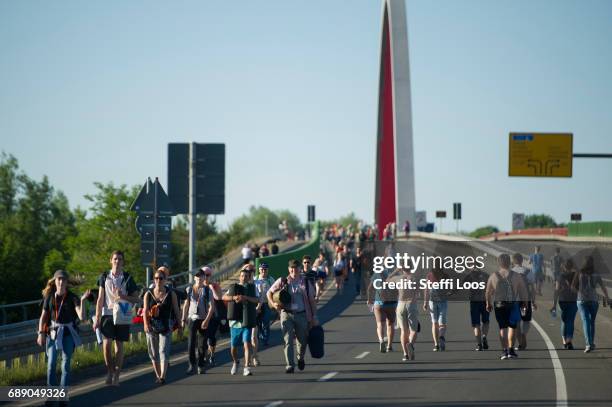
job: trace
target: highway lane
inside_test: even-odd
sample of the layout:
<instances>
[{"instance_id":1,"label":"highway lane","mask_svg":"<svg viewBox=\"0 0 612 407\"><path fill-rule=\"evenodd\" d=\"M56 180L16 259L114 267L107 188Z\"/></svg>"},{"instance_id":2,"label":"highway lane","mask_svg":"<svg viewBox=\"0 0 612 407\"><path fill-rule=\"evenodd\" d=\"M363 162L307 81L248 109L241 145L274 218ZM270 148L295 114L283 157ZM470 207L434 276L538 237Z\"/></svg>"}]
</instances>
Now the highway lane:
<instances>
[{"instance_id":1,"label":"highway lane","mask_svg":"<svg viewBox=\"0 0 612 407\"><path fill-rule=\"evenodd\" d=\"M226 347L219 353L220 365L201 376L185 376L186 362L173 363L168 376L168 384L161 387L154 385L152 371L126 379L119 388L98 387L72 398L71 405L191 405L224 406L308 405L317 406L393 406L398 405L441 406L471 405L502 406L542 406L565 405L557 400L558 386L550 353L542 336L533 327L530 333L529 350L520 353L518 360L499 361L499 344L495 333L497 325L492 321L490 337L491 351L475 352L469 321L468 303L452 301L449 312L448 346L446 352L432 352L429 316L422 313L420 320L423 328L416 346L417 358L412 362L403 362L397 335L392 353L379 354L376 339L374 318L363 301L355 299L348 290L342 295L334 295L333 289L324 295L321 305L321 315L326 331L326 357L320 360L312 360L308 355L306 371L285 375L280 336L277 324L273 332L273 346L260 352L261 366L255 369L252 377L230 376L229 371L231 365ZM582 351L556 351L562 365L569 406L603 406L612 404L611 367L612 327L599 323L598 350L586 356ZM559 347L559 321L548 314L547 307L541 307L535 314L535 319L553 344ZM575 346L583 346L578 316Z\"/></svg>"}]
</instances>

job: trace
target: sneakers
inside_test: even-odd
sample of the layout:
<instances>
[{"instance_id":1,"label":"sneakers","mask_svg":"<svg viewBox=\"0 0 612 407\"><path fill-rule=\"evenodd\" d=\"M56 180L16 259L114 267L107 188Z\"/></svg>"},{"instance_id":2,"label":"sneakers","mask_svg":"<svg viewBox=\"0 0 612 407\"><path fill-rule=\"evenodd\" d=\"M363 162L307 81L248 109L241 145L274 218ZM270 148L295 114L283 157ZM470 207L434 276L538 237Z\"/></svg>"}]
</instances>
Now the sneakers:
<instances>
[{"instance_id":1,"label":"sneakers","mask_svg":"<svg viewBox=\"0 0 612 407\"><path fill-rule=\"evenodd\" d=\"M287 368L286 366L285 373L289 374L293 374L294 372L294 367L292 366L288 366Z\"/></svg>"},{"instance_id":2,"label":"sneakers","mask_svg":"<svg viewBox=\"0 0 612 407\"><path fill-rule=\"evenodd\" d=\"M115 371L112 378L112 385L115 386L119 386L119 380L120 372L119 370L115 370Z\"/></svg>"},{"instance_id":3,"label":"sneakers","mask_svg":"<svg viewBox=\"0 0 612 407\"><path fill-rule=\"evenodd\" d=\"M257 356L254 356L252 362L254 367L258 367L260 364L260 362Z\"/></svg>"},{"instance_id":4,"label":"sneakers","mask_svg":"<svg viewBox=\"0 0 612 407\"><path fill-rule=\"evenodd\" d=\"M446 344L445 337L443 336L440 337L440 342L439 346L441 351L445 351L445 346Z\"/></svg>"},{"instance_id":5,"label":"sneakers","mask_svg":"<svg viewBox=\"0 0 612 407\"><path fill-rule=\"evenodd\" d=\"M584 353L590 353L592 350L591 346L589 346L587 345L584 351Z\"/></svg>"},{"instance_id":6,"label":"sneakers","mask_svg":"<svg viewBox=\"0 0 612 407\"><path fill-rule=\"evenodd\" d=\"M297 365L299 370L302 371L304 370L305 366L305 360L303 359L298 359L298 363Z\"/></svg>"},{"instance_id":7,"label":"sneakers","mask_svg":"<svg viewBox=\"0 0 612 407\"><path fill-rule=\"evenodd\" d=\"M414 360L415 358L415 351L413 343L409 343L408 346L408 354L409 360Z\"/></svg>"},{"instance_id":8,"label":"sneakers","mask_svg":"<svg viewBox=\"0 0 612 407\"><path fill-rule=\"evenodd\" d=\"M386 351L385 345L384 342L380 342L380 351L381 353L385 353Z\"/></svg>"},{"instance_id":9,"label":"sneakers","mask_svg":"<svg viewBox=\"0 0 612 407\"><path fill-rule=\"evenodd\" d=\"M386 352L392 352L393 350L392 345L388 345L386 348Z\"/></svg>"},{"instance_id":10,"label":"sneakers","mask_svg":"<svg viewBox=\"0 0 612 407\"><path fill-rule=\"evenodd\" d=\"M482 345L483 349L488 350L489 348L489 347L488 343L487 338L486 336L482 336Z\"/></svg>"},{"instance_id":11,"label":"sneakers","mask_svg":"<svg viewBox=\"0 0 612 407\"><path fill-rule=\"evenodd\" d=\"M566 349L569 350L574 350L574 346L573 345L571 342L569 342L565 345L567 346Z\"/></svg>"},{"instance_id":12,"label":"sneakers","mask_svg":"<svg viewBox=\"0 0 612 407\"><path fill-rule=\"evenodd\" d=\"M243 376L251 376L252 374L249 367L244 367L243 372Z\"/></svg>"},{"instance_id":13,"label":"sneakers","mask_svg":"<svg viewBox=\"0 0 612 407\"><path fill-rule=\"evenodd\" d=\"M195 374L194 373L195 369L194 368L192 365L189 365L188 369L186 370L186 374L189 375Z\"/></svg>"},{"instance_id":14,"label":"sneakers","mask_svg":"<svg viewBox=\"0 0 612 407\"><path fill-rule=\"evenodd\" d=\"M238 363L234 362L232 365L232 367L230 371L231 376L232 375L235 375L237 373L238 367Z\"/></svg>"},{"instance_id":15,"label":"sneakers","mask_svg":"<svg viewBox=\"0 0 612 407\"><path fill-rule=\"evenodd\" d=\"M475 350L476 351L483 351L483 346L482 344L478 344Z\"/></svg>"},{"instance_id":16,"label":"sneakers","mask_svg":"<svg viewBox=\"0 0 612 407\"><path fill-rule=\"evenodd\" d=\"M404 355L402 359L403 362L404 360L404 362L409 360L409 356L405 354Z\"/></svg>"},{"instance_id":17,"label":"sneakers","mask_svg":"<svg viewBox=\"0 0 612 407\"><path fill-rule=\"evenodd\" d=\"M510 348L508 352L508 356L510 359L514 359L518 358L518 355L513 348Z\"/></svg>"},{"instance_id":18,"label":"sneakers","mask_svg":"<svg viewBox=\"0 0 612 407\"><path fill-rule=\"evenodd\" d=\"M205 370L204 367L198 367L197 369L197 373L198 375L205 374Z\"/></svg>"},{"instance_id":19,"label":"sneakers","mask_svg":"<svg viewBox=\"0 0 612 407\"><path fill-rule=\"evenodd\" d=\"M439 345L435 345L433 348L433 351L436 352L440 350L440 346Z\"/></svg>"},{"instance_id":20,"label":"sneakers","mask_svg":"<svg viewBox=\"0 0 612 407\"><path fill-rule=\"evenodd\" d=\"M508 349L504 349L501 354L500 357L501 360L505 360L509 359Z\"/></svg>"}]
</instances>

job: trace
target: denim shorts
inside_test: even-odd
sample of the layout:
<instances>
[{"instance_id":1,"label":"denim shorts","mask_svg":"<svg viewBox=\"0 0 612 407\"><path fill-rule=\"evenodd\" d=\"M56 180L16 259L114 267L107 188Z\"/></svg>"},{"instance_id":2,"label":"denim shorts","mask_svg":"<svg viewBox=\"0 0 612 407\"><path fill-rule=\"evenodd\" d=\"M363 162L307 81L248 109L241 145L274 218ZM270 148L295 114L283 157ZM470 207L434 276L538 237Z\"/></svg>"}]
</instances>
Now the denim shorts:
<instances>
[{"instance_id":1,"label":"denim shorts","mask_svg":"<svg viewBox=\"0 0 612 407\"><path fill-rule=\"evenodd\" d=\"M430 314L432 323L436 323L446 325L447 323L447 319L448 303L446 300L442 301L431 301L430 299L429 304Z\"/></svg>"}]
</instances>

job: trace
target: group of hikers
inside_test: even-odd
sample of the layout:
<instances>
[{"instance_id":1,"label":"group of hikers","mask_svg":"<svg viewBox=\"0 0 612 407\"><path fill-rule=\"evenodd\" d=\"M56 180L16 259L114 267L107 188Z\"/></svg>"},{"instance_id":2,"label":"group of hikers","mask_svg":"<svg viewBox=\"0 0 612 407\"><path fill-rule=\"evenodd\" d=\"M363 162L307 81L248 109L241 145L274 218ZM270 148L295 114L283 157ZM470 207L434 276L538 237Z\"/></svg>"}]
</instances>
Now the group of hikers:
<instances>
[{"instance_id":1,"label":"group of hikers","mask_svg":"<svg viewBox=\"0 0 612 407\"><path fill-rule=\"evenodd\" d=\"M187 331L189 363L186 374L205 374L207 366L214 367L217 332L225 319L229 320L230 352L233 361L230 373L235 376L240 365L239 350L244 349L243 376L251 376L253 368L261 364L257 354L259 346L269 346L271 323L278 317L284 342L285 373L294 373L295 369L304 370L308 335L311 328L318 325L317 312L318 295L311 258L307 255L300 261L293 259L289 261L287 275L276 279L269 276L269 266L264 262L259 264L257 277L252 263L244 264L239 271L238 282L223 289L211 280L213 270L205 265L194 272L192 282L184 290L172 287L168 282L169 269L162 266L154 272L152 284L141 293L132 276L124 270L124 253L117 250L110 255L110 269L100 275L97 282L98 290L92 327L100 337L107 374L105 381L107 385L118 385L124 357L124 343L129 341L134 304L142 304L142 318L149 356L151 360L156 383L164 385L168 370L173 330ZM79 297L68 288L73 282L66 271L58 270L48 282L43 292L43 305L38 327L37 344L45 347L48 359L47 385L67 387L70 382L70 363L75 348L81 344L78 325L86 319L83 303L95 297L91 289ZM56 362L61 355L61 373L59 383L56 376Z\"/></svg>"},{"instance_id":2,"label":"group of hikers","mask_svg":"<svg viewBox=\"0 0 612 407\"><path fill-rule=\"evenodd\" d=\"M369 276L364 273L367 260L361 247L338 240L331 247L334 259L330 268L324 249L314 260L306 254L300 261L293 259L289 262L287 276L271 278L267 263L260 262L257 272L250 261L240 268L238 283L223 288L211 279L214 270L205 265L194 272L192 283L180 290L169 285L169 270L165 267L158 268L153 275L153 284L141 291L131 275L124 270L124 254L116 250L110 256L110 269L98 276L93 327L101 341L107 375L104 383L118 386L124 357L123 345L130 339L130 322L127 318L135 304L142 304L142 319L156 384L166 383L173 330L187 331L189 362L186 374L202 374L215 365L216 336L225 321L229 320L231 366L230 374L237 375L241 362L239 348L243 348L242 375L251 376L255 367L259 366L258 348L269 345L271 323L279 318L284 345L285 373L294 373L295 369L304 370L308 331L318 325L317 306L329 274L333 272L337 294L342 294L350 274L355 282L355 294L360 295L362 280L367 282L367 302L376 319L376 331L381 352L392 352L395 327L399 328L404 361L415 360L415 344L420 330L419 309L430 314L433 351L446 351L447 338L449 290L438 288L393 290L395 294L373 288L375 279L387 281L416 279L421 276L412 272L411 267L400 267ZM486 289L469 289L470 322L478 352L488 349L490 312L494 313L498 324L502 359L518 358L517 350L525 350L533 312L540 304L543 276L539 246L525 268L521 253L501 254L497 259L497 270L491 274L476 268L463 274L462 281L482 284ZM68 386L70 382L70 361L75 348L80 344L78 321L87 320L82 303L95 296L91 289L79 296L69 290L69 274L59 269L43 289L43 303L36 343L45 347L48 359L47 382L49 386ZM601 288L604 306L610 301L606 287L594 266L593 257L587 256L579 268L569 259L553 258L554 296L550 314L560 308L563 349L573 349L574 320L578 309L582 318L586 353L595 350L595 322L599 300L597 287ZM426 273L426 280L434 284L450 277L446 270L434 267ZM56 375L56 362L61 355L61 374L59 384Z\"/></svg>"},{"instance_id":3,"label":"group of hikers","mask_svg":"<svg viewBox=\"0 0 612 407\"><path fill-rule=\"evenodd\" d=\"M498 255L497 270L489 275L483 269L474 268L458 277L464 283L477 283L469 291L470 322L476 344L475 351L489 350L488 336L491 312L493 312L499 327L499 337L502 351L500 356L502 360L518 358L517 351L527 349L527 338L532 319L533 311L537 310L544 280L543 259L539 246L536 246L528 262L530 267L525 267L523 255L519 253ZM381 352L391 352L395 327L399 328L401 333L400 341L405 361L414 360L417 335L420 331L419 308L430 314L434 352L446 350L449 299L454 292L439 284L427 284L425 289L413 289L405 285L397 289L376 289L376 280L388 282L417 280L423 275L413 272L410 266L384 270L381 274L372 274L368 288L367 302L376 319L376 330ZM551 261L554 293L550 313L555 318L558 305L561 315L561 336L563 349L573 350L574 321L578 309L581 316L585 341L585 354L595 350L595 322L599 301L597 286L601 289L604 307L610 303L607 289L600 274L596 272L592 256L585 256L579 269L572 258L562 259L558 247ZM428 282L437 283L451 278L449 273L440 267L435 267L425 275ZM418 302L422 299L421 308Z\"/></svg>"}]
</instances>

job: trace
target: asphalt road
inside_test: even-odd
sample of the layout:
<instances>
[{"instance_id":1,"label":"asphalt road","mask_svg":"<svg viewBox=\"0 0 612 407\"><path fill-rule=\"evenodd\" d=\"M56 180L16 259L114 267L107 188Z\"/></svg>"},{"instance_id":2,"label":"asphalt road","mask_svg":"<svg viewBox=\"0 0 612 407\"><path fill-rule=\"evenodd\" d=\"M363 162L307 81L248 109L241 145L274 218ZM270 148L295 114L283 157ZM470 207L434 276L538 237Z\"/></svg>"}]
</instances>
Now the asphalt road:
<instances>
[{"instance_id":1,"label":"asphalt road","mask_svg":"<svg viewBox=\"0 0 612 407\"><path fill-rule=\"evenodd\" d=\"M146 364L126 372L119 388L100 385L103 378L77 383L70 405L79 406L101 406L105 405L144 406L184 405L195 406L504 406L612 406L612 326L610 309L600 309L597 321L597 351L584 355L580 316L576 318L575 351L560 350L559 318L552 318L548 311L548 300L541 300L539 310L535 312L534 319L540 328L532 327L529 335L528 350L520 352L517 360L499 360L500 347L496 335L497 323L492 321L489 339L491 350L477 353L469 322L468 302L450 302L447 350L443 352L432 352L429 316L421 312L420 320L423 328L416 345L416 361L403 362L397 331L393 353L378 352L374 318L365 303L347 289L343 295L336 295L334 290L328 291L322 299L319 314L326 332L326 357L317 361L307 356L305 371L285 375L279 324L273 326L272 346L259 352L262 366L253 369L253 376L229 375L231 364L226 344L220 347L217 365L204 375L185 376L186 363L184 354L176 354L169 372L167 385L155 386L150 365ZM546 283L545 296L550 299L550 283Z\"/></svg>"}]
</instances>

